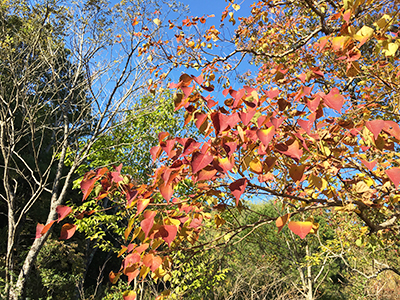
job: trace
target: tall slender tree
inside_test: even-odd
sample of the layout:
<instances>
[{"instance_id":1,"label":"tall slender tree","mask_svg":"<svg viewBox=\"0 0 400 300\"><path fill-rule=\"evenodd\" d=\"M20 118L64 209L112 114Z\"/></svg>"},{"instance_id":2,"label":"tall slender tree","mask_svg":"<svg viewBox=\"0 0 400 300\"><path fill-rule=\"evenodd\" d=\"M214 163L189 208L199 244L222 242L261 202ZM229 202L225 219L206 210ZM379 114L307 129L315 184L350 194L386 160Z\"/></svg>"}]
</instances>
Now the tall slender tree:
<instances>
[{"instance_id":1,"label":"tall slender tree","mask_svg":"<svg viewBox=\"0 0 400 300\"><path fill-rule=\"evenodd\" d=\"M124 121L123 115L134 108L133 103L143 95L149 93L147 84L157 70L157 65L162 63L156 51L151 63L148 57L141 56L140 49L143 43L160 35L163 28L148 18L156 12L161 18L160 7L164 2L154 1L129 1L112 6L105 1L85 1L66 8L61 2L49 0L32 4L28 1L12 1L1 4L0 29L1 38L0 71L0 147L1 153L0 164L3 180L0 190L0 196L7 220L7 244L5 256L6 284L3 296L12 299L22 299L28 277L38 253L49 236L48 225L43 231L38 226L36 237L24 257L18 245L28 214L36 208L40 208L42 221L51 224L56 220L60 208L67 196L77 168L93 154L95 142ZM176 11L178 6L171 2L163 12ZM147 105L153 110L158 101L147 101ZM29 226L31 234L28 239L34 238L34 226ZM151 90L152 99L156 98L157 90ZM140 32L146 32L144 37Z\"/></svg>"}]
</instances>

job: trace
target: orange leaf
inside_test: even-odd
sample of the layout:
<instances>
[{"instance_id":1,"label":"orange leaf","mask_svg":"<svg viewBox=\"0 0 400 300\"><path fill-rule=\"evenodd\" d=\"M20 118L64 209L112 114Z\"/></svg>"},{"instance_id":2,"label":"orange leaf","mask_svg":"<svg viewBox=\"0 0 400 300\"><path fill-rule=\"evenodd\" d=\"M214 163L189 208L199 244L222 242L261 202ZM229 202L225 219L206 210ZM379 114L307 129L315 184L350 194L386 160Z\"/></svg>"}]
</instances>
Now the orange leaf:
<instances>
[{"instance_id":1,"label":"orange leaf","mask_svg":"<svg viewBox=\"0 0 400 300\"><path fill-rule=\"evenodd\" d=\"M76 230L76 225L67 223L63 225L61 230L60 237L59 239L62 240L68 239L72 237L74 234Z\"/></svg>"},{"instance_id":2,"label":"orange leaf","mask_svg":"<svg viewBox=\"0 0 400 300\"><path fill-rule=\"evenodd\" d=\"M150 254L145 255L142 260L144 265L150 268L152 272L154 272L158 269L162 262L162 261L161 257L157 256L152 255L154 254L148 253Z\"/></svg>"},{"instance_id":3,"label":"orange leaf","mask_svg":"<svg viewBox=\"0 0 400 300\"><path fill-rule=\"evenodd\" d=\"M43 235L50 229L52 225L55 221L54 219L53 221L52 221L44 226L41 232L41 235Z\"/></svg>"},{"instance_id":4,"label":"orange leaf","mask_svg":"<svg viewBox=\"0 0 400 300\"><path fill-rule=\"evenodd\" d=\"M112 271L110 271L109 275L109 279L112 284L115 284L118 280L121 274L122 273L117 273L117 274Z\"/></svg>"},{"instance_id":5,"label":"orange leaf","mask_svg":"<svg viewBox=\"0 0 400 300\"><path fill-rule=\"evenodd\" d=\"M137 211L136 216L140 214L149 204L150 203L150 199L139 199L137 203Z\"/></svg>"},{"instance_id":6,"label":"orange leaf","mask_svg":"<svg viewBox=\"0 0 400 300\"><path fill-rule=\"evenodd\" d=\"M172 183L168 183L166 184L162 183L159 187L160 192L164 199L169 203L170 200L172 196L174 191L172 185Z\"/></svg>"},{"instance_id":7,"label":"orange leaf","mask_svg":"<svg viewBox=\"0 0 400 300\"><path fill-rule=\"evenodd\" d=\"M302 239L304 239L311 230L313 226L313 223L311 222L298 222L290 221L288 225L289 229L295 234L297 235Z\"/></svg>"},{"instance_id":8,"label":"orange leaf","mask_svg":"<svg viewBox=\"0 0 400 300\"><path fill-rule=\"evenodd\" d=\"M290 213L289 213L277 218L276 221L276 225L278 228L278 234L286 224L290 216Z\"/></svg>"},{"instance_id":9,"label":"orange leaf","mask_svg":"<svg viewBox=\"0 0 400 300\"><path fill-rule=\"evenodd\" d=\"M123 300L135 300L137 295L135 291L128 291L130 290L126 291L122 294L123 298Z\"/></svg>"},{"instance_id":10,"label":"orange leaf","mask_svg":"<svg viewBox=\"0 0 400 300\"><path fill-rule=\"evenodd\" d=\"M153 226L154 222L154 217L156 216L157 212L155 211L151 211L147 210L146 212L145 210L144 217L145 218L142 222L141 220L141 227L143 231L145 233L145 237L146 239L151 230Z\"/></svg>"},{"instance_id":11,"label":"orange leaf","mask_svg":"<svg viewBox=\"0 0 400 300\"><path fill-rule=\"evenodd\" d=\"M257 136L263 144L267 147L272 139L275 133L275 128L276 127L272 126L267 129L263 129L257 130Z\"/></svg>"},{"instance_id":12,"label":"orange leaf","mask_svg":"<svg viewBox=\"0 0 400 300\"><path fill-rule=\"evenodd\" d=\"M138 268L134 267L129 267L124 270L124 274L128 277L128 286L131 282L131 281L135 279L138 275L140 271Z\"/></svg>"}]
</instances>

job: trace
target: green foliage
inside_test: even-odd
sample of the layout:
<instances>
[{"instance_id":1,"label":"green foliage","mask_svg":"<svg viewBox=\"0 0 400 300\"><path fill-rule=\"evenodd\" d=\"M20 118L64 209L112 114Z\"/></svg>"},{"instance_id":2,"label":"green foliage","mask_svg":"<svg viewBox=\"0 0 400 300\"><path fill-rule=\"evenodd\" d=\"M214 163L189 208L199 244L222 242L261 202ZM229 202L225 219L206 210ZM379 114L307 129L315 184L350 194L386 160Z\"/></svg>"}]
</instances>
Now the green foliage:
<instances>
[{"instance_id":1,"label":"green foliage","mask_svg":"<svg viewBox=\"0 0 400 300\"><path fill-rule=\"evenodd\" d=\"M43 286L42 297L45 295L46 299L75 299L76 288L83 275L85 267L83 256L79 251L77 243L65 243L67 242L49 239L44 246L38 256L36 264L37 271L41 280L41 286ZM38 285L35 289L31 291L31 294L38 296Z\"/></svg>"},{"instance_id":2,"label":"green foliage","mask_svg":"<svg viewBox=\"0 0 400 300\"><path fill-rule=\"evenodd\" d=\"M88 159L87 163L79 168L78 174L82 175L89 170L104 166L116 165L123 164L125 173L130 174L138 183L147 182L148 178L152 171L153 162L150 154L150 149L154 146L158 144L158 134L161 132L167 132L173 135L182 133L183 117L181 112L175 112L171 94L167 90L157 95L149 94L140 98L134 105L121 119L118 123L112 125L112 129L95 143L92 154ZM79 183L79 179L75 184Z\"/></svg>"},{"instance_id":3,"label":"green foliage","mask_svg":"<svg viewBox=\"0 0 400 300\"><path fill-rule=\"evenodd\" d=\"M223 264L218 254L218 251L207 251L193 257L178 251L173 258L175 263L179 268L171 271L170 289L172 292L171 299L185 299L198 300L206 298L211 299L214 294L216 289L227 279L228 268L221 267Z\"/></svg>"}]
</instances>

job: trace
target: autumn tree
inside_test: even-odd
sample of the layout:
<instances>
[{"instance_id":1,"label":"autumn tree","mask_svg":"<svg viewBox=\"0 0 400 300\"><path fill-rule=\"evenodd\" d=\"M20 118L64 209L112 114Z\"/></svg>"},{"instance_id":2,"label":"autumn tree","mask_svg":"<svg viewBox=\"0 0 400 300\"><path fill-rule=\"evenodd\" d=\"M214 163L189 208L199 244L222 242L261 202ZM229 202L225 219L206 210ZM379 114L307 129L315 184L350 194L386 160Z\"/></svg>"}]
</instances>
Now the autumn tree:
<instances>
[{"instance_id":1,"label":"autumn tree","mask_svg":"<svg viewBox=\"0 0 400 300\"><path fill-rule=\"evenodd\" d=\"M160 41L145 51L162 48L174 64L193 68L168 86L176 91L175 102L176 109L185 109L186 123L193 122L202 134L202 138L174 137L165 132L159 133L159 145L152 148L151 153L157 164L151 184L138 186L118 170L99 169L86 174L81 185L84 201L94 189L94 199L98 201L106 197L123 204L131 211L131 219L125 231L125 242L120 253L124 258L121 268L109 277L115 283L122 274L126 275L129 283L150 273L153 278L168 280L173 262L170 254L179 248L188 251L204 250L229 243L243 230L275 221L279 231L286 227L303 240L319 226L316 222L304 217L325 210L355 215L370 235L378 235L383 243L393 241L398 233L398 187L400 180L399 154L400 128L397 122L398 48L398 1L313 1L260 1L252 5L250 15L239 18L234 17L241 9L238 3L228 3L220 22L231 22L236 27L234 36L228 41L215 25L201 30L207 22L206 17L188 17L179 24L169 22L171 30L177 30L173 42L177 46L165 49ZM242 200L251 195L278 200L285 209L280 217L266 216L253 223L245 224L221 235L206 243L198 243L205 219L214 218L217 227L225 223L220 214L212 215L211 211L218 212L232 207L243 208ZM217 48L225 44L234 49L229 53L220 53ZM245 69L236 83L230 72ZM127 299L134 299L137 292L128 290L123 296ZM394 265L381 270L399 272ZM181 193L182 184L189 193ZM170 293L165 291L160 299Z\"/></svg>"}]
</instances>

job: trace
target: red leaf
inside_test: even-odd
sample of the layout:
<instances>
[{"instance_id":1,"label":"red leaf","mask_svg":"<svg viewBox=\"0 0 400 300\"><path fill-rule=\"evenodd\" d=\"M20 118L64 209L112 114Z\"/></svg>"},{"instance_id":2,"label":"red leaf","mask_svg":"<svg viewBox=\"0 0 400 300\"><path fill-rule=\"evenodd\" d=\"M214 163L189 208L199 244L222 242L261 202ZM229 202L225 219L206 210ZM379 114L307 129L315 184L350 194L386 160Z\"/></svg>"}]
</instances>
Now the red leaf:
<instances>
[{"instance_id":1,"label":"red leaf","mask_svg":"<svg viewBox=\"0 0 400 300\"><path fill-rule=\"evenodd\" d=\"M240 197L244 192L247 185L247 180L246 178L242 178L235 181L229 185L229 188L231 192L234 196L236 200L236 205L238 205Z\"/></svg>"},{"instance_id":2,"label":"red leaf","mask_svg":"<svg viewBox=\"0 0 400 300\"><path fill-rule=\"evenodd\" d=\"M235 112L236 113L231 114L228 118L226 122L232 129L236 124L238 124L239 123L241 119L240 120L239 114Z\"/></svg>"},{"instance_id":3,"label":"red leaf","mask_svg":"<svg viewBox=\"0 0 400 300\"><path fill-rule=\"evenodd\" d=\"M67 216L71 213L72 209L72 208L67 206L59 205L58 207L57 205L56 211L58 215L58 223Z\"/></svg>"},{"instance_id":4,"label":"red leaf","mask_svg":"<svg viewBox=\"0 0 400 300\"><path fill-rule=\"evenodd\" d=\"M213 156L208 154L204 154L199 152L197 152L193 154L192 163L191 161L192 172L195 173L196 173L204 168L208 165L213 161Z\"/></svg>"},{"instance_id":5,"label":"red leaf","mask_svg":"<svg viewBox=\"0 0 400 300\"><path fill-rule=\"evenodd\" d=\"M338 88L333 88L329 93L328 95L324 96L324 103L329 107L333 109L334 109L340 113L343 105L345 101L344 97L340 94L340 92Z\"/></svg>"},{"instance_id":6,"label":"red leaf","mask_svg":"<svg viewBox=\"0 0 400 300\"><path fill-rule=\"evenodd\" d=\"M298 222L291 221L288 225L289 229L295 234L297 235L302 239L304 239L311 230L313 225L312 222Z\"/></svg>"},{"instance_id":7,"label":"red leaf","mask_svg":"<svg viewBox=\"0 0 400 300\"><path fill-rule=\"evenodd\" d=\"M225 151L228 156L228 157L232 157L231 156L236 150L238 145L237 142L228 142L224 144L223 143L223 147Z\"/></svg>"},{"instance_id":8,"label":"red leaf","mask_svg":"<svg viewBox=\"0 0 400 300\"><path fill-rule=\"evenodd\" d=\"M300 149L300 146L297 140L293 140L295 141L291 144L289 146L280 144L275 147L278 151L298 161L301 157L303 153L302 149Z\"/></svg>"},{"instance_id":9,"label":"red leaf","mask_svg":"<svg viewBox=\"0 0 400 300\"><path fill-rule=\"evenodd\" d=\"M152 255L154 254L148 253L150 254L145 255L142 260L144 265L150 268L152 272L154 272L158 269L162 262L162 261L161 257L157 256Z\"/></svg>"},{"instance_id":10,"label":"red leaf","mask_svg":"<svg viewBox=\"0 0 400 300\"><path fill-rule=\"evenodd\" d=\"M229 94L228 93L233 89L230 88L226 88L228 89L224 89L222 93L225 97Z\"/></svg>"},{"instance_id":11,"label":"red leaf","mask_svg":"<svg viewBox=\"0 0 400 300\"><path fill-rule=\"evenodd\" d=\"M276 225L278 228L278 233L280 232L287 222L290 216L290 214L284 214L286 215L277 218L276 221Z\"/></svg>"},{"instance_id":12,"label":"red leaf","mask_svg":"<svg viewBox=\"0 0 400 300\"><path fill-rule=\"evenodd\" d=\"M130 291L126 291L121 295L123 296L123 300L135 300L137 295L135 291L132 291L128 290Z\"/></svg>"},{"instance_id":13,"label":"red leaf","mask_svg":"<svg viewBox=\"0 0 400 300\"><path fill-rule=\"evenodd\" d=\"M316 95L314 99L315 100L309 100L308 98L307 102L307 106L310 110L311 112L315 112L318 108L321 100L321 96L320 95Z\"/></svg>"},{"instance_id":14,"label":"red leaf","mask_svg":"<svg viewBox=\"0 0 400 300\"><path fill-rule=\"evenodd\" d=\"M195 125L199 130L201 126L202 126L204 122L207 118L207 114L200 113L196 113L195 116L196 122L195 120Z\"/></svg>"},{"instance_id":15,"label":"red leaf","mask_svg":"<svg viewBox=\"0 0 400 300\"><path fill-rule=\"evenodd\" d=\"M41 233L44 227L44 224L42 224L38 223L36 229L36 234L35 239L40 238L42 235L42 233Z\"/></svg>"},{"instance_id":16,"label":"red leaf","mask_svg":"<svg viewBox=\"0 0 400 300\"><path fill-rule=\"evenodd\" d=\"M374 160L370 162L366 161L361 159L360 161L371 171L372 171L376 164L376 161Z\"/></svg>"},{"instance_id":17,"label":"red leaf","mask_svg":"<svg viewBox=\"0 0 400 300\"><path fill-rule=\"evenodd\" d=\"M195 87L194 85L189 87L183 86L181 86L181 89L185 97L184 98L184 99L188 98L193 91L194 91Z\"/></svg>"},{"instance_id":18,"label":"red leaf","mask_svg":"<svg viewBox=\"0 0 400 300\"><path fill-rule=\"evenodd\" d=\"M172 151L173 148L175 144L175 139L171 139L173 140L168 140L165 142L163 142L160 144L162 148L166 153L169 158L170 158L175 155L174 154Z\"/></svg>"},{"instance_id":19,"label":"red leaf","mask_svg":"<svg viewBox=\"0 0 400 300\"><path fill-rule=\"evenodd\" d=\"M385 126L385 121L381 120L371 120L373 121L368 121L366 122L366 126L374 135L375 140L377 139L380 133Z\"/></svg>"},{"instance_id":20,"label":"red leaf","mask_svg":"<svg viewBox=\"0 0 400 300\"><path fill-rule=\"evenodd\" d=\"M273 180L274 178L273 174L271 173L266 173L268 174L260 175L258 177L258 181L261 183L267 181Z\"/></svg>"},{"instance_id":21,"label":"red leaf","mask_svg":"<svg viewBox=\"0 0 400 300\"><path fill-rule=\"evenodd\" d=\"M195 81L197 83L200 85L202 84L203 80L204 80L202 75L197 76L199 77L192 76L192 77Z\"/></svg>"},{"instance_id":22,"label":"red leaf","mask_svg":"<svg viewBox=\"0 0 400 300\"><path fill-rule=\"evenodd\" d=\"M392 121L385 121L385 127L382 129L384 130L391 135L397 139L400 140L400 127L396 122Z\"/></svg>"},{"instance_id":23,"label":"red leaf","mask_svg":"<svg viewBox=\"0 0 400 300\"><path fill-rule=\"evenodd\" d=\"M123 181L123 177L120 174L120 172L110 172L112 180L112 182L118 183L119 182Z\"/></svg>"},{"instance_id":24,"label":"red leaf","mask_svg":"<svg viewBox=\"0 0 400 300\"><path fill-rule=\"evenodd\" d=\"M175 238L177 234L177 227L174 225L164 225L160 228L163 232L161 234L162 238L168 245L170 247L172 242Z\"/></svg>"},{"instance_id":25,"label":"red leaf","mask_svg":"<svg viewBox=\"0 0 400 300\"><path fill-rule=\"evenodd\" d=\"M152 228L154 223L154 219L157 213L156 211L150 211L148 210L144 212L144 217L145 219L141 221L141 227L143 231L145 234L145 238L147 238L147 237L150 232Z\"/></svg>"},{"instance_id":26,"label":"red leaf","mask_svg":"<svg viewBox=\"0 0 400 300\"><path fill-rule=\"evenodd\" d=\"M272 119L271 117L271 121L272 125L276 128L279 128L280 126L286 118L286 117L277 118L273 117Z\"/></svg>"},{"instance_id":27,"label":"red leaf","mask_svg":"<svg viewBox=\"0 0 400 300\"><path fill-rule=\"evenodd\" d=\"M265 93L267 97L273 99L277 97L279 95L280 91L280 90L275 88L275 89L270 90Z\"/></svg>"},{"instance_id":28,"label":"red leaf","mask_svg":"<svg viewBox=\"0 0 400 300\"><path fill-rule=\"evenodd\" d=\"M392 181L395 186L396 190L397 189L400 182L400 168L398 167L394 168L389 169L391 170L387 170L385 171L390 180Z\"/></svg>"},{"instance_id":29,"label":"red leaf","mask_svg":"<svg viewBox=\"0 0 400 300\"><path fill-rule=\"evenodd\" d=\"M169 83L168 88L173 89L178 88L183 84L180 82L176 84L174 83Z\"/></svg>"},{"instance_id":30,"label":"red leaf","mask_svg":"<svg viewBox=\"0 0 400 300\"><path fill-rule=\"evenodd\" d=\"M276 127L272 126L267 129L261 129L257 130L257 136L264 145L264 146L268 147L269 144L273 137L275 133L275 128Z\"/></svg>"},{"instance_id":31,"label":"red leaf","mask_svg":"<svg viewBox=\"0 0 400 300\"><path fill-rule=\"evenodd\" d=\"M53 221L51 221L43 227L42 232L41 230L41 235L44 235L52 226L55 221L54 219Z\"/></svg>"},{"instance_id":32,"label":"red leaf","mask_svg":"<svg viewBox=\"0 0 400 300\"><path fill-rule=\"evenodd\" d=\"M130 243L128 246L129 247L121 246L123 248L120 252L124 251L124 252L126 251L128 253L132 252L132 250L138 245ZM125 240L127 240L127 236L129 235L126 235L125 238ZM122 252L121 256L123 254Z\"/></svg>"},{"instance_id":33,"label":"red leaf","mask_svg":"<svg viewBox=\"0 0 400 300\"><path fill-rule=\"evenodd\" d=\"M189 226L190 228L194 228L194 229L199 227L200 225L201 227L202 219L198 218L193 218Z\"/></svg>"},{"instance_id":34,"label":"red leaf","mask_svg":"<svg viewBox=\"0 0 400 300\"><path fill-rule=\"evenodd\" d=\"M89 195L94 187L94 185L97 179L95 176L94 178L86 180L83 180L80 185L83 195L83 199L82 201L86 200Z\"/></svg>"},{"instance_id":35,"label":"red leaf","mask_svg":"<svg viewBox=\"0 0 400 300\"><path fill-rule=\"evenodd\" d=\"M251 120L255 114L256 113L256 109L251 109L246 112L240 112L240 118L243 123L244 126L248 125Z\"/></svg>"},{"instance_id":36,"label":"red leaf","mask_svg":"<svg viewBox=\"0 0 400 300\"><path fill-rule=\"evenodd\" d=\"M71 238L74 234L76 230L76 225L67 223L68 224L64 224L61 229L60 237L59 239L61 240L65 240Z\"/></svg>"},{"instance_id":37,"label":"red leaf","mask_svg":"<svg viewBox=\"0 0 400 300\"><path fill-rule=\"evenodd\" d=\"M138 194L137 190L133 190L131 191L127 191L126 193L127 203L127 207L129 207L133 201L134 200L135 200Z\"/></svg>"},{"instance_id":38,"label":"red leaf","mask_svg":"<svg viewBox=\"0 0 400 300\"><path fill-rule=\"evenodd\" d=\"M158 144L157 146L155 146L150 149L150 153L152 157L153 161L153 162L160 156L161 152L161 148Z\"/></svg>"},{"instance_id":39,"label":"red leaf","mask_svg":"<svg viewBox=\"0 0 400 300\"><path fill-rule=\"evenodd\" d=\"M215 112L211 114L211 119L213 123L216 133L218 134L228 128L229 124L228 123L228 116L219 112Z\"/></svg>"},{"instance_id":40,"label":"red leaf","mask_svg":"<svg viewBox=\"0 0 400 300\"><path fill-rule=\"evenodd\" d=\"M313 125L314 121L308 120L307 121L305 120L300 119L299 121L298 119L298 123L301 127L308 135L311 135L311 129Z\"/></svg>"},{"instance_id":41,"label":"red leaf","mask_svg":"<svg viewBox=\"0 0 400 300\"><path fill-rule=\"evenodd\" d=\"M184 156L188 155L194 152L194 151L199 149L201 145L201 143L195 141L194 139L190 138L185 142L184 149L184 150L182 154Z\"/></svg>"},{"instance_id":42,"label":"red leaf","mask_svg":"<svg viewBox=\"0 0 400 300\"><path fill-rule=\"evenodd\" d=\"M301 81L303 83L307 82L306 81L306 75L307 74L303 73L297 76Z\"/></svg>"}]
</instances>

